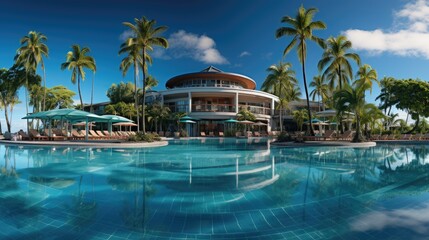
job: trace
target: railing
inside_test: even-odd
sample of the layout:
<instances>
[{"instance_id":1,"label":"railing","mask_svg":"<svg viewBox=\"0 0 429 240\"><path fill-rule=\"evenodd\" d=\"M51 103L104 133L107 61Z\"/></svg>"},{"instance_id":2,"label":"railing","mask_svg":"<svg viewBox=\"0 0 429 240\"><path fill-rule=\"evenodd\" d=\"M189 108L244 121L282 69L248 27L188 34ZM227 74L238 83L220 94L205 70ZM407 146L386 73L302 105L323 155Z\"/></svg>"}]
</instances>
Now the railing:
<instances>
[{"instance_id":1,"label":"railing","mask_svg":"<svg viewBox=\"0 0 429 240\"><path fill-rule=\"evenodd\" d=\"M192 112L235 112L235 105L229 104L193 104L192 107Z\"/></svg>"},{"instance_id":2,"label":"railing","mask_svg":"<svg viewBox=\"0 0 429 240\"><path fill-rule=\"evenodd\" d=\"M271 109L269 108L256 106L246 105L240 105L239 107L240 111L242 109L246 109L255 114L271 115Z\"/></svg>"},{"instance_id":3,"label":"railing","mask_svg":"<svg viewBox=\"0 0 429 240\"><path fill-rule=\"evenodd\" d=\"M188 104L184 104L182 105L177 105L167 106L169 107L171 112L188 112Z\"/></svg>"}]
</instances>

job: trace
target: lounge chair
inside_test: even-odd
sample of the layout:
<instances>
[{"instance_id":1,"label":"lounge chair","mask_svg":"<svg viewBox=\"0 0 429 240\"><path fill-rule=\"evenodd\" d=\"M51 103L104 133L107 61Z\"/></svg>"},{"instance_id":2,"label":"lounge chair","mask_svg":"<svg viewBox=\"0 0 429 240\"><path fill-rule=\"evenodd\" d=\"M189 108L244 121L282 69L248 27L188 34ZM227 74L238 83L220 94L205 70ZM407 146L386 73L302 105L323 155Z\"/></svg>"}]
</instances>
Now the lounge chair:
<instances>
[{"instance_id":1,"label":"lounge chair","mask_svg":"<svg viewBox=\"0 0 429 240\"><path fill-rule=\"evenodd\" d=\"M48 140L50 139L46 136L41 135L37 130L33 129L29 129L29 135L32 140Z\"/></svg>"},{"instance_id":2,"label":"lounge chair","mask_svg":"<svg viewBox=\"0 0 429 240\"><path fill-rule=\"evenodd\" d=\"M30 136L22 130L21 129L18 133L18 134L21 138L23 140L30 140Z\"/></svg>"},{"instance_id":3,"label":"lounge chair","mask_svg":"<svg viewBox=\"0 0 429 240\"><path fill-rule=\"evenodd\" d=\"M208 134L209 137L214 137L214 135L215 137L214 132L209 132L209 136Z\"/></svg>"},{"instance_id":4,"label":"lounge chair","mask_svg":"<svg viewBox=\"0 0 429 240\"><path fill-rule=\"evenodd\" d=\"M67 140L67 134L65 134L62 130L58 129L52 129L53 133L57 136L58 136L58 139L62 138L62 140Z\"/></svg>"},{"instance_id":5,"label":"lounge chair","mask_svg":"<svg viewBox=\"0 0 429 240\"><path fill-rule=\"evenodd\" d=\"M75 140L81 140L85 139L85 135L77 132L78 131L73 129L71 133L71 138Z\"/></svg>"},{"instance_id":6,"label":"lounge chair","mask_svg":"<svg viewBox=\"0 0 429 240\"><path fill-rule=\"evenodd\" d=\"M106 135L100 130L96 130L97 135L98 135L102 138L106 139L110 139L111 138L110 135Z\"/></svg>"},{"instance_id":7,"label":"lounge chair","mask_svg":"<svg viewBox=\"0 0 429 240\"><path fill-rule=\"evenodd\" d=\"M400 140L410 140L411 139L411 135L409 134L403 134L402 136L401 134Z\"/></svg>"},{"instance_id":8,"label":"lounge chair","mask_svg":"<svg viewBox=\"0 0 429 240\"><path fill-rule=\"evenodd\" d=\"M338 140L351 140L353 135L353 132L351 130L347 130L349 131L346 131L342 134L338 136L334 137Z\"/></svg>"},{"instance_id":9,"label":"lounge chair","mask_svg":"<svg viewBox=\"0 0 429 240\"><path fill-rule=\"evenodd\" d=\"M52 128L51 130L51 134L49 134L49 129L45 129L44 132L47 137L48 135L48 139L52 141L59 140L63 140L65 139L64 136L57 136L54 132Z\"/></svg>"},{"instance_id":10,"label":"lounge chair","mask_svg":"<svg viewBox=\"0 0 429 240\"><path fill-rule=\"evenodd\" d=\"M335 130L326 130L324 134L321 136L317 136L316 135L315 140L329 140L333 139L335 134Z\"/></svg>"},{"instance_id":11,"label":"lounge chair","mask_svg":"<svg viewBox=\"0 0 429 240\"><path fill-rule=\"evenodd\" d=\"M224 137L224 132L219 132L219 137Z\"/></svg>"},{"instance_id":12,"label":"lounge chair","mask_svg":"<svg viewBox=\"0 0 429 240\"><path fill-rule=\"evenodd\" d=\"M254 135L256 137L261 137L261 134L259 132L255 132Z\"/></svg>"},{"instance_id":13,"label":"lounge chair","mask_svg":"<svg viewBox=\"0 0 429 240\"><path fill-rule=\"evenodd\" d=\"M102 137L97 134L94 130L89 130L88 133L88 137L92 139L101 139Z\"/></svg>"},{"instance_id":14,"label":"lounge chair","mask_svg":"<svg viewBox=\"0 0 429 240\"><path fill-rule=\"evenodd\" d=\"M202 137L206 137L206 136L205 132L200 132L200 136Z\"/></svg>"},{"instance_id":15,"label":"lounge chair","mask_svg":"<svg viewBox=\"0 0 429 240\"><path fill-rule=\"evenodd\" d=\"M253 137L253 135L251 131L247 131L246 133L246 137L249 138L249 137Z\"/></svg>"}]
</instances>

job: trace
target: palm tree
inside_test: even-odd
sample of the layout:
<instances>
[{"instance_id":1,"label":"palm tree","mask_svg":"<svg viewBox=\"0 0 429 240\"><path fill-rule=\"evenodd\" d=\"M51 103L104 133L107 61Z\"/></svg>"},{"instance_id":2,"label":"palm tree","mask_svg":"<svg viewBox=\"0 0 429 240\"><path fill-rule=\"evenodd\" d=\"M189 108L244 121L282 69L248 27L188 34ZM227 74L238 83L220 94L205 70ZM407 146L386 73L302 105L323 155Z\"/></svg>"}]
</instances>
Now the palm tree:
<instances>
[{"instance_id":1,"label":"palm tree","mask_svg":"<svg viewBox=\"0 0 429 240\"><path fill-rule=\"evenodd\" d=\"M305 110L306 109L300 109L302 110L297 110L293 111L292 115L294 120L296 121L300 131L302 131L302 127L304 122L307 118L308 115L307 114Z\"/></svg>"},{"instance_id":2,"label":"palm tree","mask_svg":"<svg viewBox=\"0 0 429 240\"><path fill-rule=\"evenodd\" d=\"M301 5L295 18L284 16L281 21L291 26L286 27L282 27L276 30L276 38L279 38L283 36L293 36L292 40L285 49L283 54L284 56L290 52L294 46L298 43L297 50L298 58L302 65L302 71L307 103L307 108L309 119L312 119L311 114L309 98L308 90L305 72L305 63L307 52L307 45L306 40L308 39L314 41L323 48L325 45L324 41L313 34L313 30L321 29L325 29L326 27L325 23L318 21L313 21L314 14L317 12L317 8L311 8L307 10ZM314 128L310 120L310 135L314 135Z\"/></svg>"},{"instance_id":3,"label":"palm tree","mask_svg":"<svg viewBox=\"0 0 429 240\"><path fill-rule=\"evenodd\" d=\"M341 90L342 86L344 80L342 75L345 75L352 79L353 72L349 60L354 60L360 66L360 58L358 54L354 53L348 53L348 50L352 47L352 43L344 36L341 35L336 38L335 37L331 37L327 39L327 46L323 54L321 59L318 64L319 71L321 71L326 67L325 71L323 73L324 77L330 73L337 75L338 85Z\"/></svg>"},{"instance_id":4,"label":"palm tree","mask_svg":"<svg viewBox=\"0 0 429 240\"><path fill-rule=\"evenodd\" d=\"M279 114L280 122L280 131L284 130L283 129L283 122L282 113L284 109L288 105L289 101L289 94L294 88L297 84L297 80L295 77L295 71L291 70L291 63L283 63L281 62L277 65L271 65L267 70L269 73L264 82L261 89L266 92L271 93L279 97L280 101L278 106L280 110L280 116Z\"/></svg>"},{"instance_id":5,"label":"palm tree","mask_svg":"<svg viewBox=\"0 0 429 240\"><path fill-rule=\"evenodd\" d=\"M71 79L72 83L75 84L77 79L78 87L78 91L80 99L81 106L80 107L82 111L84 107L82 97L80 85L81 79L85 81L85 74L84 67L94 72L96 71L96 66L94 58L86 55L91 51L88 47L81 48L79 45L72 45L72 51L69 51L66 56L66 62L61 64L61 70L67 69L72 70L72 74Z\"/></svg>"},{"instance_id":6,"label":"palm tree","mask_svg":"<svg viewBox=\"0 0 429 240\"><path fill-rule=\"evenodd\" d=\"M356 78L359 78L353 83L360 86L367 85L370 91L371 94L372 92L372 83L375 82L379 85L379 81L377 79L377 73L375 69L372 69L371 65L365 64L364 65L360 67L356 75Z\"/></svg>"},{"instance_id":7,"label":"palm tree","mask_svg":"<svg viewBox=\"0 0 429 240\"><path fill-rule=\"evenodd\" d=\"M134 70L134 98L135 110L137 114L138 117L139 115L138 98L138 94L137 85L139 73L139 66L143 66L141 55L140 57L138 45L134 44L133 44L129 41L132 41L132 38L128 38L123 44L122 43L120 49L119 54L129 54L121 60L120 69L125 77L126 73L131 65L133 66ZM139 132L140 130L140 122L141 121L137 120L137 128Z\"/></svg>"},{"instance_id":8,"label":"palm tree","mask_svg":"<svg viewBox=\"0 0 429 240\"><path fill-rule=\"evenodd\" d=\"M124 22L123 24L131 29L133 35L126 41L130 48L134 48L141 52L141 62L143 86L142 99L143 99L142 106L142 130L145 134L145 105L146 83L148 71L147 63L151 64L152 60L148 52L148 51L152 51L154 46L160 46L166 48L168 47L168 42L165 38L158 36L168 28L164 26L155 27L156 21L147 19L144 16L140 19L134 18L135 24ZM132 45L136 45L132 47Z\"/></svg>"},{"instance_id":9,"label":"palm tree","mask_svg":"<svg viewBox=\"0 0 429 240\"><path fill-rule=\"evenodd\" d=\"M356 128L356 133L352 141L355 142L360 142L365 141L365 137L362 135L361 128L361 119L364 113L365 107L365 101L364 92L369 88L369 84L364 84L362 85L355 85L353 89L350 85L346 85L341 89L340 89L334 93L334 97L335 107L338 112L350 111L355 114Z\"/></svg>"},{"instance_id":10,"label":"palm tree","mask_svg":"<svg viewBox=\"0 0 429 240\"><path fill-rule=\"evenodd\" d=\"M15 58L16 63L24 64L23 65L27 72L36 72L37 68L40 64L41 68L43 71L43 77L44 87L46 90L46 80L45 67L43 57L48 57L49 51L48 46L44 43L47 41L47 37L43 34L39 32L34 31L30 31L27 36L24 36L20 41L21 47L17 50L17 54ZM43 101L42 112L45 109L46 91L43 94ZM28 98L26 100L27 113L28 115ZM27 85L27 96L29 90Z\"/></svg>"},{"instance_id":11,"label":"palm tree","mask_svg":"<svg viewBox=\"0 0 429 240\"><path fill-rule=\"evenodd\" d=\"M323 107L325 102L324 100L328 98L328 90L329 92L328 85L324 82L324 78L322 76L318 75L314 77L312 82L310 83L310 87L314 87L313 88L312 92L310 92L310 96L311 96L313 101L314 101L317 94L318 99L319 104L320 102L319 96L320 98L321 96L321 100ZM319 112L320 110L320 104L319 106Z\"/></svg>"}]
</instances>

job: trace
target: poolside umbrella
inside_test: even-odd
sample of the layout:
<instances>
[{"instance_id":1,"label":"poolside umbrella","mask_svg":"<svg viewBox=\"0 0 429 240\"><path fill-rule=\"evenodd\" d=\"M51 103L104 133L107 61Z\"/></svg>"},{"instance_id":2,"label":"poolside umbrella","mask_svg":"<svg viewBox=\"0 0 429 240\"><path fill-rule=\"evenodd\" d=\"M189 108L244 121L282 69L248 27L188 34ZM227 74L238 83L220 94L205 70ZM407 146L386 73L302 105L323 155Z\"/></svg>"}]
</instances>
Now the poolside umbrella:
<instances>
[{"instance_id":1,"label":"poolside umbrella","mask_svg":"<svg viewBox=\"0 0 429 240\"><path fill-rule=\"evenodd\" d=\"M21 119L42 119L50 121L51 120L58 120L81 121L85 121L86 125L86 131L85 140L88 140L88 122L101 122L109 120L104 117L91 113L79 110L73 109L55 109L53 110L35 113L24 117ZM49 125L49 134L51 134L51 125Z\"/></svg>"},{"instance_id":2,"label":"poolside umbrella","mask_svg":"<svg viewBox=\"0 0 429 240\"><path fill-rule=\"evenodd\" d=\"M247 120L242 120L244 121L239 121L238 123L246 125L250 125L255 123L254 122ZM245 127L245 130L247 130L247 127Z\"/></svg>"},{"instance_id":3,"label":"poolside umbrella","mask_svg":"<svg viewBox=\"0 0 429 240\"><path fill-rule=\"evenodd\" d=\"M190 120L182 120L181 118L180 122L183 123L189 123L194 124L197 122Z\"/></svg>"},{"instance_id":4,"label":"poolside umbrella","mask_svg":"<svg viewBox=\"0 0 429 240\"><path fill-rule=\"evenodd\" d=\"M132 122L120 122L112 124L112 126L118 126L120 127L120 131L122 126L127 127L127 126L129 127L136 126L138 125Z\"/></svg>"},{"instance_id":5,"label":"poolside umbrella","mask_svg":"<svg viewBox=\"0 0 429 240\"><path fill-rule=\"evenodd\" d=\"M121 116L115 115L103 115L101 116L107 119L107 121L102 121L108 123L108 128L109 134L111 137L112 125L113 123L124 122L133 122L133 121L127 118Z\"/></svg>"},{"instance_id":6,"label":"poolside umbrella","mask_svg":"<svg viewBox=\"0 0 429 240\"><path fill-rule=\"evenodd\" d=\"M238 121L234 119L229 119L224 121L226 123L237 123Z\"/></svg>"},{"instance_id":7,"label":"poolside umbrella","mask_svg":"<svg viewBox=\"0 0 429 240\"><path fill-rule=\"evenodd\" d=\"M77 122L79 123L74 123L73 126L86 126L86 123L84 122ZM88 123L89 126L94 127L95 125L95 124L91 122L92 123Z\"/></svg>"},{"instance_id":8,"label":"poolside umbrella","mask_svg":"<svg viewBox=\"0 0 429 240\"><path fill-rule=\"evenodd\" d=\"M258 126L258 131L260 131L260 126L267 126L267 124L260 121L257 122L252 124L254 126Z\"/></svg>"},{"instance_id":9,"label":"poolside umbrella","mask_svg":"<svg viewBox=\"0 0 429 240\"><path fill-rule=\"evenodd\" d=\"M183 121L190 120L195 121L199 120L199 119L191 117L186 115L186 116L183 117L178 120L182 121L183 119Z\"/></svg>"}]
</instances>

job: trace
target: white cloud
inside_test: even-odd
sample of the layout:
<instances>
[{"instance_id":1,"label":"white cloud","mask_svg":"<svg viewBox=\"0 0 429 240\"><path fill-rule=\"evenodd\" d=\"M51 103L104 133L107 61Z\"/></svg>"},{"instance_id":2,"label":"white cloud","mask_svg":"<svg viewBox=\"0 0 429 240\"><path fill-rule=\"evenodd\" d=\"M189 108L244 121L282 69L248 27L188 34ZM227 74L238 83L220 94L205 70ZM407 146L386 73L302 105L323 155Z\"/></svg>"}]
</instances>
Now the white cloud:
<instances>
[{"instance_id":1,"label":"white cloud","mask_svg":"<svg viewBox=\"0 0 429 240\"><path fill-rule=\"evenodd\" d=\"M429 59L429 4L429 0L417 0L412 3L408 3L400 10L394 13L397 19L396 26L393 26L393 30L389 30L377 29L370 31L355 29L350 29L345 32L346 37L351 40L355 49L367 51L372 54L379 54L384 52L388 52L402 56L421 56Z\"/></svg>"},{"instance_id":2,"label":"white cloud","mask_svg":"<svg viewBox=\"0 0 429 240\"><path fill-rule=\"evenodd\" d=\"M244 52L240 53L239 57L250 56L251 55L250 52L246 51L242 51Z\"/></svg>"},{"instance_id":3,"label":"white cloud","mask_svg":"<svg viewBox=\"0 0 429 240\"><path fill-rule=\"evenodd\" d=\"M377 211L362 215L356 218L350 222L351 229L354 231L366 232L367 231L375 231L384 229L389 228L401 228L406 229L422 234L428 234L429 230L427 227L429 220L427 216L429 213L429 205L425 204L424 206L419 208L401 209L397 209L390 211Z\"/></svg>"},{"instance_id":4,"label":"white cloud","mask_svg":"<svg viewBox=\"0 0 429 240\"><path fill-rule=\"evenodd\" d=\"M155 50L153 56L159 58L167 59L172 58L191 58L197 61L209 64L229 64L228 60L216 49L216 45L215 41L211 38L205 35L198 35L193 33L189 33L183 30L178 30L180 31L174 33L169 36L168 40L169 44L169 48L165 50L163 49Z\"/></svg>"},{"instance_id":5,"label":"white cloud","mask_svg":"<svg viewBox=\"0 0 429 240\"><path fill-rule=\"evenodd\" d=\"M129 38L129 37L133 36L133 32L130 30L126 30L120 34L119 39L122 42Z\"/></svg>"}]
</instances>

